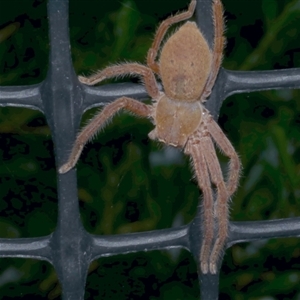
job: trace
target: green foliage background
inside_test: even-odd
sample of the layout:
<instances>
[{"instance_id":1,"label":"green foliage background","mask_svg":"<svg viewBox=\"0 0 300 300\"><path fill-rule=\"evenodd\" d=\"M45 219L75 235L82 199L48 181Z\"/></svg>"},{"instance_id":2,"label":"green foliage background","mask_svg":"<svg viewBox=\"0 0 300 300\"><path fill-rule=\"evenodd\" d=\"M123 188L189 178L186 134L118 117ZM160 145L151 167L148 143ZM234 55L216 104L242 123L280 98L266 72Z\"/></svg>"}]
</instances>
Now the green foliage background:
<instances>
[{"instance_id":1,"label":"green foliage background","mask_svg":"<svg viewBox=\"0 0 300 300\"><path fill-rule=\"evenodd\" d=\"M167 228L189 223L193 218L201 195L192 177L188 159L181 152L157 144L148 139L147 134L154 127L147 121L124 114L117 116L85 150L78 165L78 187L79 203L85 228L93 234L117 234ZM280 90L230 96L223 104L219 119L219 123L240 155L243 167L239 190L233 198L231 208L231 220L240 221L265 220L300 216L300 95L298 90ZM11 238L44 236L54 231L57 219L57 200L55 162L51 134L44 117L40 112L22 108L2 107L0 111L0 237ZM129 61L143 62L158 24L169 15L187 7L188 0L164 1L123 0L115 1L86 0L88 1L70 0L70 32L74 67L77 73L86 74L116 62ZM267 70L300 67L299 39L300 35L300 0L263 0L249 1L223 0L225 8L227 44L223 67L233 70ZM188 251L177 250L130 254L101 259L92 263L87 281L86 299L141 299L199 299L199 291L195 264ZM295 237L235 245L226 251L220 279L220 299L300 299L300 242ZM0 85L27 85L40 82L46 77L49 48L46 0L0 0ZM0 299L18 299L26 296L31 299L60 299L61 293L54 269L47 263L34 260L4 258L0 265ZM82 122L86 123L96 110L92 109L85 114ZM227 159L220 156L221 165L226 168Z\"/></svg>"}]
</instances>

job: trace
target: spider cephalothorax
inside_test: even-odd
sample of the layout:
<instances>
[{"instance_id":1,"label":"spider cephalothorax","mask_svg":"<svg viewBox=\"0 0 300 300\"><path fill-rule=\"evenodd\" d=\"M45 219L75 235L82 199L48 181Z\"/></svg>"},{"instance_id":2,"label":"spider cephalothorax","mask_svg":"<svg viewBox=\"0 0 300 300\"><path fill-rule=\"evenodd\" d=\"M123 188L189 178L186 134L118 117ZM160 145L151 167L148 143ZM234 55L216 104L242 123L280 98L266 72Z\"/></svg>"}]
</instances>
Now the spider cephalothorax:
<instances>
[{"instance_id":1,"label":"spider cephalothorax","mask_svg":"<svg viewBox=\"0 0 300 300\"><path fill-rule=\"evenodd\" d=\"M127 97L122 97L109 104L86 125L78 135L68 161L59 169L59 173L65 173L75 166L84 146L91 137L106 124L108 119L121 109L125 109L140 116L150 118L156 127L150 132L149 137L172 146L183 148L185 153L191 156L198 183L203 193L203 239L200 257L202 273L216 273L218 257L223 248L226 241L228 230L228 201L237 188L240 166L239 158L230 142L204 106L203 103L210 94L213 87L221 64L224 41L223 32L223 9L220 0L213 0L213 12L215 32L213 50L210 49L207 42L194 22L187 22L178 29L166 42L162 48L159 62L156 61L157 54L167 30L172 24L188 19L193 15L196 5L196 0L192 0L187 11L171 17L162 22L157 31L152 46L148 51L147 60L147 66L136 63L129 63L108 67L89 77L78 77L81 82L88 85L93 85L105 79L126 74L134 74L142 77L147 91L153 101L153 105L147 105ZM213 142L215 142L219 149L230 159L228 180L224 180ZM160 93L154 72L161 78L164 91ZM215 218L217 222L217 236L214 243L214 230ZM216 189L216 198L214 206L214 198L213 185Z\"/></svg>"}]
</instances>

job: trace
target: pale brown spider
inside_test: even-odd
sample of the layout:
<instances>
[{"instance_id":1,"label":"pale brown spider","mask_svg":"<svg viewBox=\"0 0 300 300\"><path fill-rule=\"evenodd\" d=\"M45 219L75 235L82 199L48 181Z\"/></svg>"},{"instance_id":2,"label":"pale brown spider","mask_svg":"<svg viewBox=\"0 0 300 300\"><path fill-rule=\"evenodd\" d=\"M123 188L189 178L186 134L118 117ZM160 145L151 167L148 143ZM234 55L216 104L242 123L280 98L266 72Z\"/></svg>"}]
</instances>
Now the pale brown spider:
<instances>
[{"instance_id":1,"label":"pale brown spider","mask_svg":"<svg viewBox=\"0 0 300 300\"><path fill-rule=\"evenodd\" d=\"M141 76L145 84L145 88L152 99L154 105L147 105L127 97L122 97L109 104L86 125L78 135L68 161L59 169L59 173L65 173L75 166L84 146L95 133L105 126L108 120L120 110L125 109L137 115L150 118L156 127L149 134L150 138L175 147L183 148L185 153L191 156L199 186L203 194L203 239L200 257L202 272L216 274L217 270L217 261L226 241L228 230L228 201L237 188L240 166L239 159L233 147L220 128L203 104L211 93L221 64L224 41L223 32L223 9L220 0L214 0L213 7L214 26L215 30L213 52L209 48L208 44L195 22L188 21L177 30L166 42L162 47L159 63L155 59L167 30L172 24L188 19L193 15L196 5L196 0L192 0L187 11L171 17L162 22L157 31L152 46L148 51L147 60L147 66L136 63L127 63L108 67L89 77L79 76L79 81L88 85L93 85L105 79L127 74ZM224 181L214 145L214 141L221 151L230 158L228 180ZM155 74L160 78L165 92L160 92L156 81ZM215 217L217 222L217 236L213 245ZM216 199L214 205L214 186L216 190Z\"/></svg>"}]
</instances>

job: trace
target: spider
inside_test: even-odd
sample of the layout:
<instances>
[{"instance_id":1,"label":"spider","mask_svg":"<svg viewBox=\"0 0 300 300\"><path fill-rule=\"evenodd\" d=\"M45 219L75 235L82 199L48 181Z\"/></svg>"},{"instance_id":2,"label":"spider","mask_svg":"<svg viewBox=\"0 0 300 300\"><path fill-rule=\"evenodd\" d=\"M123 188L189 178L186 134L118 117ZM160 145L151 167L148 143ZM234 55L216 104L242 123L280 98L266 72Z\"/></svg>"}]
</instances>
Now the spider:
<instances>
[{"instance_id":1,"label":"spider","mask_svg":"<svg viewBox=\"0 0 300 300\"><path fill-rule=\"evenodd\" d=\"M225 40L223 36L223 8L220 0L213 0L214 38L213 50L209 48L208 44L195 22L187 21L161 46L164 37L169 27L174 24L191 18L194 13L196 5L196 0L191 0L187 11L168 18L161 23L157 31L152 45L147 54L147 65L136 63L127 63L110 66L89 77L79 76L79 81L87 85L93 85L105 79L127 74L140 76L143 80L147 93L151 96L153 104L147 105L128 97L121 97L104 107L82 130L78 135L68 160L64 165L59 168L59 173L66 173L75 166L84 146L94 135L98 131L106 125L107 121L123 108L139 116L151 119L155 127L149 134L150 139L159 141L165 144L181 148L192 160L198 184L202 191L203 203L202 229L203 235L200 256L201 271L205 274L209 272L213 274L217 273L217 263L226 241L228 233L228 201L237 188L240 169L240 162L238 156L230 142L203 104L210 95L220 68ZM224 180L214 144L229 158L228 179ZM156 76L160 78L163 86L163 92L160 91L156 80ZM161 47L160 60L156 60ZM215 223L217 229L215 234Z\"/></svg>"}]
</instances>

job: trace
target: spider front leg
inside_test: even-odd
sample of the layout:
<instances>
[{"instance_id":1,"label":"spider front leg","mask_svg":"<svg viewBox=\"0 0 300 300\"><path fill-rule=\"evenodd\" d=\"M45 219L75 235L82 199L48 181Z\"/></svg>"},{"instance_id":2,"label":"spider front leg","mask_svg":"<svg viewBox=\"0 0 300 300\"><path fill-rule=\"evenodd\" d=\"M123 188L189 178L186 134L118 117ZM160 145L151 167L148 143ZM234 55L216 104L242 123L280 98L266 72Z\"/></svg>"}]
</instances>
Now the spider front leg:
<instances>
[{"instance_id":1,"label":"spider front leg","mask_svg":"<svg viewBox=\"0 0 300 300\"><path fill-rule=\"evenodd\" d=\"M223 35L224 31L223 8L221 0L214 0L213 5L213 9L214 31L214 42L212 54L213 54L212 61L211 71L208 79L206 83L202 97L205 99L210 95L218 74L222 62L225 39Z\"/></svg>"},{"instance_id":2,"label":"spider front leg","mask_svg":"<svg viewBox=\"0 0 300 300\"><path fill-rule=\"evenodd\" d=\"M168 18L162 22L157 30L151 47L148 51L147 58L147 64L155 73L159 74L159 65L155 60L157 56L158 50L165 35L169 27L174 24L188 19L192 17L196 7L196 0L192 0L188 8L188 10L177 15Z\"/></svg>"},{"instance_id":3,"label":"spider front leg","mask_svg":"<svg viewBox=\"0 0 300 300\"><path fill-rule=\"evenodd\" d=\"M67 162L63 166L59 168L59 173L65 173L75 166L84 146L90 138L94 136L98 130L104 127L108 120L121 109L125 109L143 117L148 117L152 116L152 111L150 106L141 103L133 99L126 97L121 97L105 107L102 111L93 118L88 125L84 127L77 137L71 153ZM160 94L154 74L148 67L135 63L126 63L128 64L115 65L104 69L89 77L78 76L80 82L88 85L92 85L109 78L121 75L137 75L143 78L147 92L153 99L157 99Z\"/></svg>"},{"instance_id":4,"label":"spider front leg","mask_svg":"<svg viewBox=\"0 0 300 300\"><path fill-rule=\"evenodd\" d=\"M64 165L59 168L59 173L66 173L75 166L82 151L85 144L101 129L106 125L108 120L112 117L119 111L122 109L125 109L133 113L142 117L149 117L152 115L152 111L151 106L142 103L136 100L126 97L122 97L104 107L104 109L91 120L89 124L84 127L82 131L78 134L71 153L68 160Z\"/></svg>"},{"instance_id":5,"label":"spider front leg","mask_svg":"<svg viewBox=\"0 0 300 300\"><path fill-rule=\"evenodd\" d=\"M154 74L151 69L143 65L136 63L126 63L124 64L116 65L108 67L88 77L78 76L79 81L87 85L94 85L106 79L116 77L122 75L136 75L141 77L144 81L146 89L148 93L153 99L157 99L159 95L159 90Z\"/></svg>"}]
</instances>

